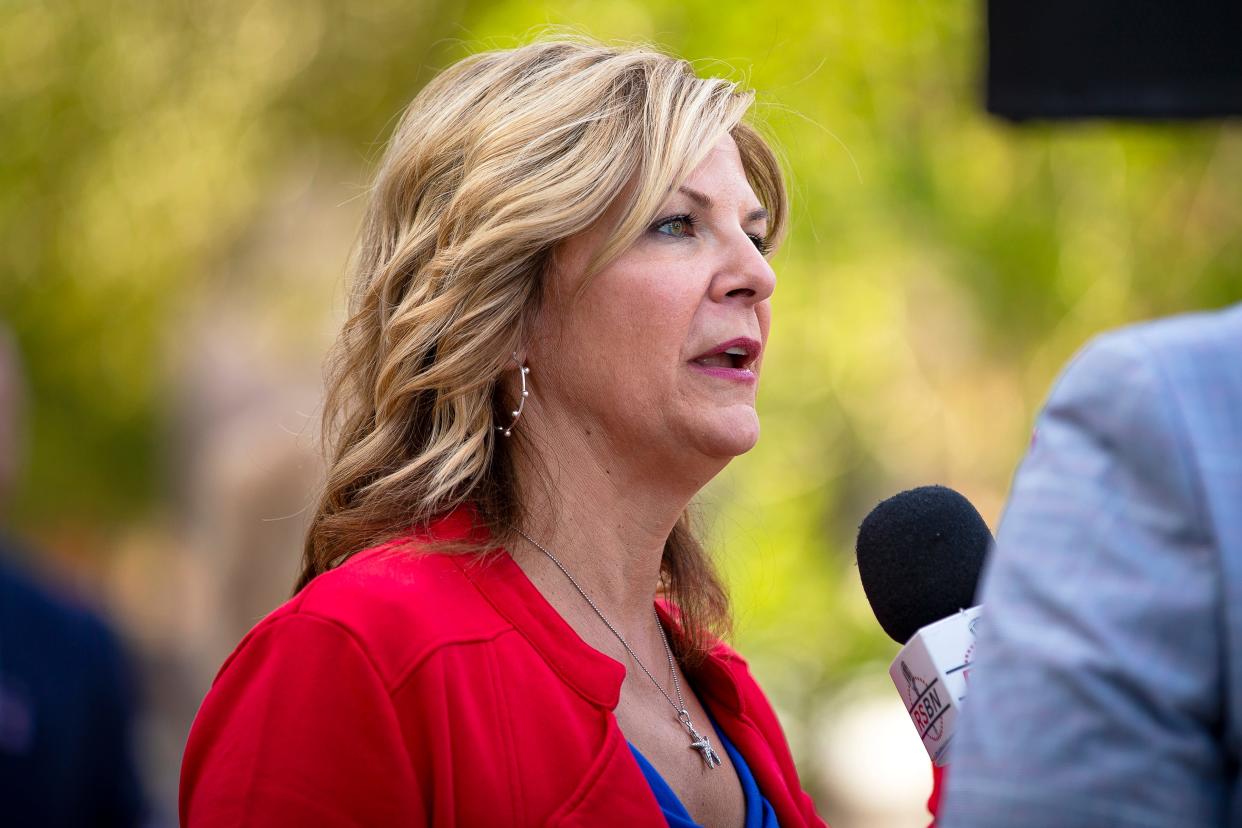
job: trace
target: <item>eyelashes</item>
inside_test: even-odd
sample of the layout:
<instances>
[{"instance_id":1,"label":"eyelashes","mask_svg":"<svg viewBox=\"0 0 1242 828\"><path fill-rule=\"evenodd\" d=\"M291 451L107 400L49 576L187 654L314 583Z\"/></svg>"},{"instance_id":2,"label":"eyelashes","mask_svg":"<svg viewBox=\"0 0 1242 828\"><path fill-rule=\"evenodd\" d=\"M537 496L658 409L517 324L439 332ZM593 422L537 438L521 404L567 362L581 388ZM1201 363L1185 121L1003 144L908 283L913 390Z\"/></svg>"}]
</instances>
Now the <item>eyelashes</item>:
<instances>
[{"instance_id":1,"label":"eyelashes","mask_svg":"<svg viewBox=\"0 0 1242 828\"><path fill-rule=\"evenodd\" d=\"M698 222L698 217L693 213L682 213L660 219L650 226L650 230L674 238L683 238L683 236L660 232L660 228L680 222L692 230ZM761 254L766 257L771 251L772 247L765 237L754 234L747 234Z\"/></svg>"}]
</instances>

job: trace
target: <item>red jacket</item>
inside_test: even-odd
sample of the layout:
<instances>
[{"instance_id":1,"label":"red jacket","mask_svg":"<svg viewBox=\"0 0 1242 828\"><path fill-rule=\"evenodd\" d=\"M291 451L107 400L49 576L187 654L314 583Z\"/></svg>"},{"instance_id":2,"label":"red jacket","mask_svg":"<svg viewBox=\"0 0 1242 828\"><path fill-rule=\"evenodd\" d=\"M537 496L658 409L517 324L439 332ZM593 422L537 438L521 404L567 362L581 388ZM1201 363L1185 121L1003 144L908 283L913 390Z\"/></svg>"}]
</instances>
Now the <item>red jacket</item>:
<instances>
[{"instance_id":1,"label":"red jacket","mask_svg":"<svg viewBox=\"0 0 1242 828\"><path fill-rule=\"evenodd\" d=\"M252 629L221 668L197 715L188 741L181 773L180 814L182 826L310 826L487 825L663 826L664 816L613 715L626 667L584 643L505 552L480 558L444 553L395 553L386 544L357 554L314 581ZM780 723L742 658L721 642L689 680L720 726L743 754L783 828L825 825L802 789ZM470 528L470 512L460 509L431 528L434 534L461 538ZM662 621L675 625L667 608L656 602Z\"/></svg>"}]
</instances>

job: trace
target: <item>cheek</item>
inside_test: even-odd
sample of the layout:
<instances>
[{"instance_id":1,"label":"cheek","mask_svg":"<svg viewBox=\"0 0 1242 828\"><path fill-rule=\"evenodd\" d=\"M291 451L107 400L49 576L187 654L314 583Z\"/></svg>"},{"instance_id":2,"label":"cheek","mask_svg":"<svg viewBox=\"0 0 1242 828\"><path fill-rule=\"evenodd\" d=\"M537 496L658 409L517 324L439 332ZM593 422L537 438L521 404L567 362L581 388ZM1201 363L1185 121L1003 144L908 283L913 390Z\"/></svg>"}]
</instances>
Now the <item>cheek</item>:
<instances>
[{"instance_id":1,"label":"cheek","mask_svg":"<svg viewBox=\"0 0 1242 828\"><path fill-rule=\"evenodd\" d=\"M644 263L633 263L601 275L596 287L583 298L583 324L607 332L608 338L629 341L632 347L649 352L655 349L675 348L674 355L680 353L680 347L701 298L701 292L694 292L686 275L667 262L657 260Z\"/></svg>"},{"instance_id":2,"label":"cheek","mask_svg":"<svg viewBox=\"0 0 1242 828\"><path fill-rule=\"evenodd\" d=\"M564 352L557 355L570 371L590 372L591 376L566 377L587 394L614 406L631 405L640 400L650 407L652 399L664 399L679 367L697 304L691 296L669 289L668 277L652 272L648 277L633 275L623 280L612 280L585 295L572 318L571 332L556 346Z\"/></svg>"},{"instance_id":3,"label":"cheek","mask_svg":"<svg viewBox=\"0 0 1242 828\"><path fill-rule=\"evenodd\" d=\"M650 290L637 297L631 299L625 311L625 324L630 338L639 342L641 348L657 357L663 363L677 360L680 356L688 334L691 328L698 305L696 299L670 290Z\"/></svg>"},{"instance_id":4,"label":"cheek","mask_svg":"<svg viewBox=\"0 0 1242 828\"><path fill-rule=\"evenodd\" d=\"M639 366L651 392L663 396L667 396L669 383L674 382L692 343L687 341L693 331L701 296L674 289L677 285L664 282L648 285L648 289L630 302L626 309L623 335L631 342L634 353L641 356Z\"/></svg>"}]
</instances>

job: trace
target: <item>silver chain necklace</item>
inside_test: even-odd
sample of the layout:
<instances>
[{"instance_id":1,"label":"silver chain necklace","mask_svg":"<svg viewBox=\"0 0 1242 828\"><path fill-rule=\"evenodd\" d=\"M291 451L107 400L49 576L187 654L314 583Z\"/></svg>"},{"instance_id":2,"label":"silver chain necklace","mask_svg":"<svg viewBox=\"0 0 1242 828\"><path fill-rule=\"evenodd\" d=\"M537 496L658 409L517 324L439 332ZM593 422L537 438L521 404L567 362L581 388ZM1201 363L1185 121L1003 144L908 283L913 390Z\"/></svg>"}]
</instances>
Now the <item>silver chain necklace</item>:
<instances>
[{"instance_id":1,"label":"silver chain necklace","mask_svg":"<svg viewBox=\"0 0 1242 828\"><path fill-rule=\"evenodd\" d=\"M670 647L658 614L653 606L657 625L667 656L677 698L677 703L671 698L614 626L607 619L595 603L582 588L573 576L555 556L539 543L515 527L514 531L542 552L561 570L604 623L619 640L637 664L651 680L673 707L677 714L678 721L686 728L692 741L689 747L699 751L703 760L710 770L722 763L707 737L701 735L692 724L682 696Z\"/></svg>"}]
</instances>

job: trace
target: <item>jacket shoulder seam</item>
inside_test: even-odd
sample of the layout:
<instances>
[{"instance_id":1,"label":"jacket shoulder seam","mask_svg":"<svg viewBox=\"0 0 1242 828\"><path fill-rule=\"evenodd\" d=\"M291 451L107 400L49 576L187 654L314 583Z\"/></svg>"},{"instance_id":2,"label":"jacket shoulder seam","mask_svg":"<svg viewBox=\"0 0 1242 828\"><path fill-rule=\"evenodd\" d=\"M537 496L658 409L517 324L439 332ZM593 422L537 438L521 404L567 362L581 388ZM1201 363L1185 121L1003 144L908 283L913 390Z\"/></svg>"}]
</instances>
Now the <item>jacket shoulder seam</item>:
<instances>
[{"instance_id":1,"label":"jacket shoulder seam","mask_svg":"<svg viewBox=\"0 0 1242 828\"><path fill-rule=\"evenodd\" d=\"M482 635L459 638L436 642L421 652L398 672L390 686L390 691L394 696L403 689L429 661L451 648L488 644L509 633L516 632L515 628L509 625Z\"/></svg>"}]
</instances>

